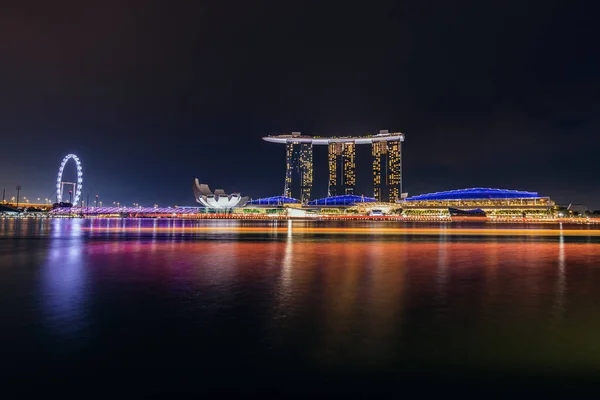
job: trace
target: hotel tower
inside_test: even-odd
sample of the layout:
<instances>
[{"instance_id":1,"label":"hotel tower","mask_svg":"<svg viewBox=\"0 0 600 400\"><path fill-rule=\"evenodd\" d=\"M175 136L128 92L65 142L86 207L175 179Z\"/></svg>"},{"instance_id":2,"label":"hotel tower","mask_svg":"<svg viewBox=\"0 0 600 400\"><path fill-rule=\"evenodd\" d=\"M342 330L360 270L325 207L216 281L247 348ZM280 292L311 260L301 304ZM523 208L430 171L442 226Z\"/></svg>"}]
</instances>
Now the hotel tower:
<instances>
[{"instance_id":1,"label":"hotel tower","mask_svg":"<svg viewBox=\"0 0 600 400\"><path fill-rule=\"evenodd\" d=\"M298 141L292 140L286 141L286 175L284 191L284 196L297 198L303 203L308 202L311 197L311 193L313 177L313 151L311 142ZM292 138L301 136L299 132L292 132Z\"/></svg>"},{"instance_id":2,"label":"hotel tower","mask_svg":"<svg viewBox=\"0 0 600 400\"><path fill-rule=\"evenodd\" d=\"M328 146L329 174L328 197L347 194L354 194L356 180L355 171L355 150L356 146L354 142L330 142Z\"/></svg>"},{"instance_id":3,"label":"hotel tower","mask_svg":"<svg viewBox=\"0 0 600 400\"><path fill-rule=\"evenodd\" d=\"M396 140L376 140L372 141L373 177L374 196L378 201L389 202L395 202L400 199L402 186L401 139ZM381 133L387 133L387 131L381 131Z\"/></svg>"},{"instance_id":4,"label":"hotel tower","mask_svg":"<svg viewBox=\"0 0 600 400\"><path fill-rule=\"evenodd\" d=\"M312 136L304 136L299 132L281 135L264 137L263 140L275 143L282 143L286 145L286 170L284 192L285 196L299 199L303 203L307 203L311 198L311 194L313 178L313 145L328 145L328 152L329 180L328 185L328 196L334 196L355 194L356 178L356 145L370 144L372 148L373 186L374 197L380 202L395 202L400 199L402 191L402 162L401 145L404 140L404 133L390 133L386 130L381 130L379 134L363 136L326 137Z\"/></svg>"}]
</instances>

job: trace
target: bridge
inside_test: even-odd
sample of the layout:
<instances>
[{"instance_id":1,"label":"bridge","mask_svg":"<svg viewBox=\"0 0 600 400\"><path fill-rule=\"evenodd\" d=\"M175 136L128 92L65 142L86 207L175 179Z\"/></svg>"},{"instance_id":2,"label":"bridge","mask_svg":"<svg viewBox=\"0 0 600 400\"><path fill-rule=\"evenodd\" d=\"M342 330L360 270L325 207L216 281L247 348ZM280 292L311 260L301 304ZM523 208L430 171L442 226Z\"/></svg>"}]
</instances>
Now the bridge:
<instances>
[{"instance_id":1,"label":"bridge","mask_svg":"<svg viewBox=\"0 0 600 400\"><path fill-rule=\"evenodd\" d=\"M29 210L38 210L47 211L53 208L52 204L40 203L33 203L19 202L18 208L22 210L26 209ZM5 201L0 204L11 209L17 210L17 203L12 201Z\"/></svg>"},{"instance_id":2,"label":"bridge","mask_svg":"<svg viewBox=\"0 0 600 400\"><path fill-rule=\"evenodd\" d=\"M134 216L147 215L151 216L156 215L164 215L169 216L180 215L199 214L201 207L125 207L86 207L74 206L72 207L62 207L53 209L48 213L53 216L88 215L102 216L113 215L130 215Z\"/></svg>"}]
</instances>

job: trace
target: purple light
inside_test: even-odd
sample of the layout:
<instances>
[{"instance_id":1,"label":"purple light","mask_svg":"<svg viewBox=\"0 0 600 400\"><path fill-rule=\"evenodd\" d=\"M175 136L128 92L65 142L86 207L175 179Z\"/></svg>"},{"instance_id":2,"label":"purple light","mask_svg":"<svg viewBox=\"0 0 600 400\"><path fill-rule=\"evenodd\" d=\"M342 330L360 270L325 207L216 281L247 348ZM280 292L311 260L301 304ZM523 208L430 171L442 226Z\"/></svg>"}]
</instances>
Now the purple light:
<instances>
[{"instance_id":1,"label":"purple light","mask_svg":"<svg viewBox=\"0 0 600 400\"><path fill-rule=\"evenodd\" d=\"M158 208L150 207L86 207L74 206L69 208L70 207L57 208L50 211L50 215L59 215L84 214L88 215L109 214L187 214L197 214L200 208L192 207L177 207L175 208L165 207Z\"/></svg>"}]
</instances>

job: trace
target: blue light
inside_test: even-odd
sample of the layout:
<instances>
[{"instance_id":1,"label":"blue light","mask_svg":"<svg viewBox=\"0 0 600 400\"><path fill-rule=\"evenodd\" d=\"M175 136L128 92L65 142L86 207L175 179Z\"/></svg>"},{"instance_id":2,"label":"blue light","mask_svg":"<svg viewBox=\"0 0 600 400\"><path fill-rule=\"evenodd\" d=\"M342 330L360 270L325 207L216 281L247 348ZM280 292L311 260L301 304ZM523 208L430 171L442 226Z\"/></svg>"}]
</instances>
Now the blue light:
<instances>
[{"instance_id":1,"label":"blue light","mask_svg":"<svg viewBox=\"0 0 600 400\"><path fill-rule=\"evenodd\" d=\"M301 202L294 198L283 196L274 196L272 197L255 199L247 203L249 205L278 205L294 203L296 204Z\"/></svg>"},{"instance_id":2,"label":"blue light","mask_svg":"<svg viewBox=\"0 0 600 400\"><path fill-rule=\"evenodd\" d=\"M424 194L407 198L406 201L433 200L463 200L486 199L498 199L521 198L540 198L537 192L531 192L512 190L488 188L471 188L469 189L462 189Z\"/></svg>"},{"instance_id":3,"label":"blue light","mask_svg":"<svg viewBox=\"0 0 600 400\"><path fill-rule=\"evenodd\" d=\"M374 198L355 195L341 195L339 196L335 196L323 198L311 201L307 204L314 206L331 206L344 205L349 206L357 203L368 202L374 202L378 201Z\"/></svg>"}]
</instances>

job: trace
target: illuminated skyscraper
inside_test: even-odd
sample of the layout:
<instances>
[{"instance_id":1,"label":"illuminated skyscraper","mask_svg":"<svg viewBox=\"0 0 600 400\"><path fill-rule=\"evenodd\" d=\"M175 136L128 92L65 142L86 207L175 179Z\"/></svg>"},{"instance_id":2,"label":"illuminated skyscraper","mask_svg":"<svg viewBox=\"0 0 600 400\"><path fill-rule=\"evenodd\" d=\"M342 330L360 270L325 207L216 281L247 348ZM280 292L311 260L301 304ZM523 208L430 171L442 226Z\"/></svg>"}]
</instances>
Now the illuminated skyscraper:
<instances>
[{"instance_id":1,"label":"illuminated skyscraper","mask_svg":"<svg viewBox=\"0 0 600 400\"><path fill-rule=\"evenodd\" d=\"M402 186L401 141L399 140L387 142L388 152L388 187L387 189L389 202L395 202L400 199Z\"/></svg>"},{"instance_id":2,"label":"illuminated skyscraper","mask_svg":"<svg viewBox=\"0 0 600 400\"><path fill-rule=\"evenodd\" d=\"M372 168L373 175L374 197L379 201L381 201L383 191L384 193L387 180L387 142L383 141L375 141L372 144L373 170Z\"/></svg>"},{"instance_id":3,"label":"illuminated skyscraper","mask_svg":"<svg viewBox=\"0 0 600 400\"><path fill-rule=\"evenodd\" d=\"M303 203L310 201L313 177L313 164L312 143L300 141L293 139L300 137L300 133L294 132L291 139L286 141L286 174L284 196L289 197L300 199Z\"/></svg>"},{"instance_id":4,"label":"illuminated skyscraper","mask_svg":"<svg viewBox=\"0 0 600 400\"><path fill-rule=\"evenodd\" d=\"M330 142L328 146L329 174L328 196L333 196L347 194L353 194L355 189L356 180L355 173L355 148L356 146L354 142Z\"/></svg>"},{"instance_id":5,"label":"illuminated skyscraper","mask_svg":"<svg viewBox=\"0 0 600 400\"><path fill-rule=\"evenodd\" d=\"M372 146L373 168L373 174L374 196L378 201L395 202L400 198L402 187L401 148L401 139L396 140L380 141L373 141ZM387 134L387 131L380 131L380 134Z\"/></svg>"},{"instance_id":6,"label":"illuminated skyscraper","mask_svg":"<svg viewBox=\"0 0 600 400\"><path fill-rule=\"evenodd\" d=\"M373 135L328 137L316 136L303 136L298 132L273 136L262 137L266 142L286 144L286 175L284 196L300 199L304 203L310 201L313 177L313 145L328 145L329 177L328 196L355 194L356 177L355 170L356 145L371 144L372 148L374 192L377 200L394 202L401 197L402 189L402 170L401 145L404 140L404 133L391 133L386 130Z\"/></svg>"}]
</instances>

